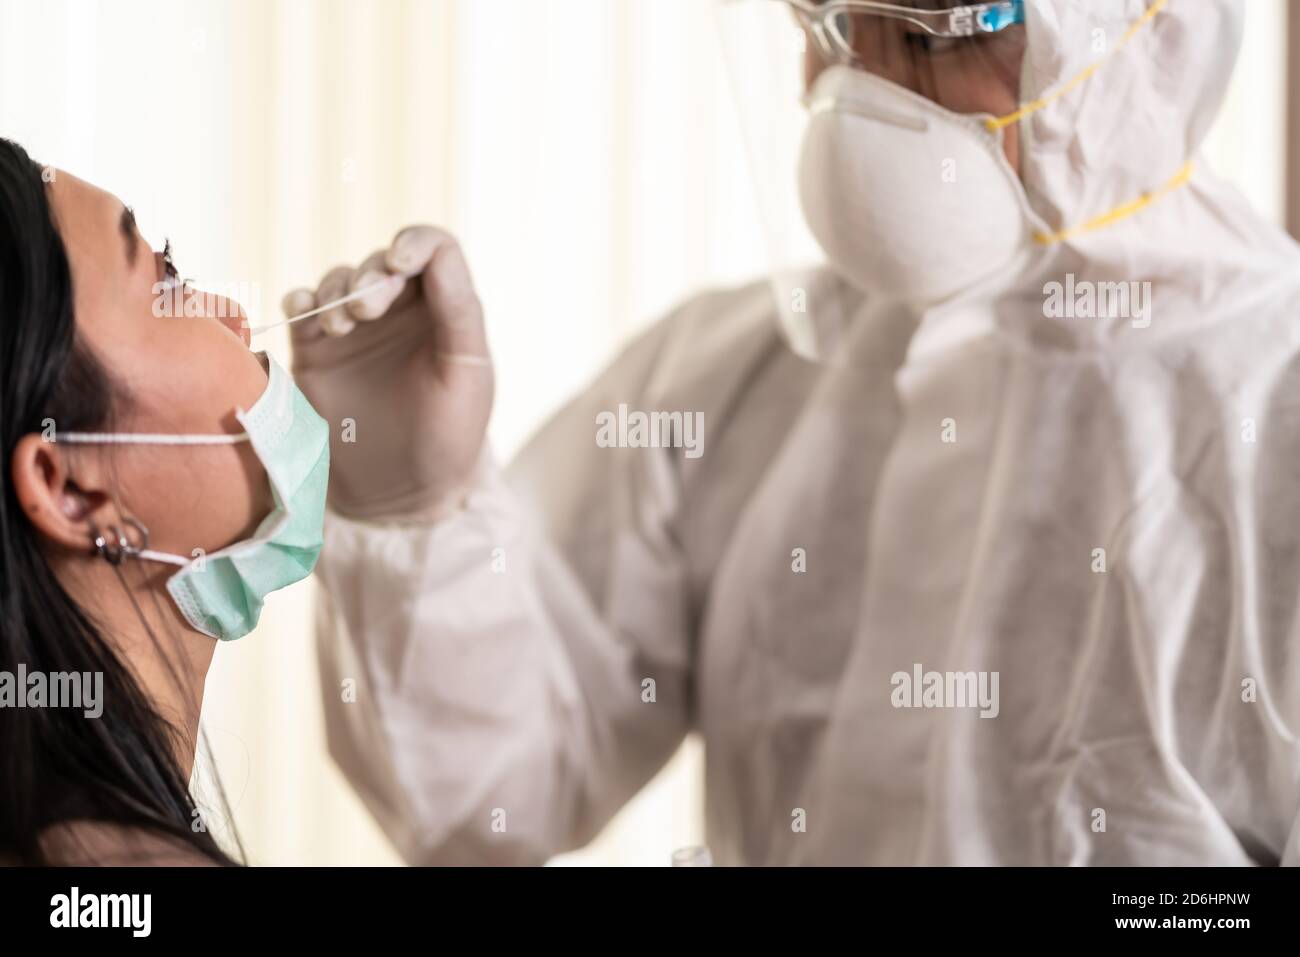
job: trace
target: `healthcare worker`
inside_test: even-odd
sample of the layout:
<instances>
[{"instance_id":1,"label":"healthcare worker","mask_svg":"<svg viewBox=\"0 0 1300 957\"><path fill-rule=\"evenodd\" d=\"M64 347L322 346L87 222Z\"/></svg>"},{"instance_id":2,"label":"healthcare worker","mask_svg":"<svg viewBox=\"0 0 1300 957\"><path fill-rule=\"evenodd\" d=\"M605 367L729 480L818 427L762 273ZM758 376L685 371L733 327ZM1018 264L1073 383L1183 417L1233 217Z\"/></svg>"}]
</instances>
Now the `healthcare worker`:
<instances>
[{"instance_id":1,"label":"healthcare worker","mask_svg":"<svg viewBox=\"0 0 1300 957\"><path fill-rule=\"evenodd\" d=\"M798 77L783 96L744 113L759 164L790 175L765 187L799 203L799 224L774 211L774 283L703 295L656 324L545 426L504 477L481 450L493 385L481 313L460 249L436 229L407 229L387 251L288 299L297 311L393 272L424 271L394 302L392 287L296 327L298 382L334 427L332 509L320 571L325 603L319 632L330 750L407 861L422 863L537 863L589 840L695 729L707 742L707 843L719 864L1267 864L1300 862L1300 621L1299 254L1197 159L1229 80L1245 14L1240 0L1042 0L977 4L725 0L720 21L732 49L798 51L797 71L759 64L736 85L757 90ZM679 448L602 447L597 430L620 407L697 415L701 455ZM800 229L816 240L828 268L799 276L793 252ZM783 159L785 107L799 102L804 125Z\"/></svg>"}]
</instances>

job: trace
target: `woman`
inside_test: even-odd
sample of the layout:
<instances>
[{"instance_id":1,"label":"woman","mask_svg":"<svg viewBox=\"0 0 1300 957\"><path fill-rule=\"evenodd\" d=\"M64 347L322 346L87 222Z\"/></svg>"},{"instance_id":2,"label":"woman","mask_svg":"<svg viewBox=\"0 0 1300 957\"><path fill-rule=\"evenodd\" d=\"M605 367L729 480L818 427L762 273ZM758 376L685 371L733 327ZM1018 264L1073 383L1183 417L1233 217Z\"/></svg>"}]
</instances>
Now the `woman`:
<instances>
[{"instance_id":1,"label":"woman","mask_svg":"<svg viewBox=\"0 0 1300 957\"><path fill-rule=\"evenodd\" d=\"M317 456L288 480L281 449L271 449L258 420L267 418L266 396L290 395L293 387L251 353L239 306L181 284L169 251L150 252L129 209L112 195L59 170L43 170L18 145L0 138L0 419L5 463L0 534L0 679L9 675L10 697L0 709L0 859L19 864L232 864L232 858L214 841L189 790L205 678L216 642L251 630L264 592L310 573L319 539L328 458L324 424L304 403L288 406L296 417L282 429L303 462ZM79 675L103 694L98 708L32 706L31 680L53 688L59 675ZM185 317L155 307L177 291ZM238 565L250 555L259 566L261 578Z\"/></svg>"}]
</instances>

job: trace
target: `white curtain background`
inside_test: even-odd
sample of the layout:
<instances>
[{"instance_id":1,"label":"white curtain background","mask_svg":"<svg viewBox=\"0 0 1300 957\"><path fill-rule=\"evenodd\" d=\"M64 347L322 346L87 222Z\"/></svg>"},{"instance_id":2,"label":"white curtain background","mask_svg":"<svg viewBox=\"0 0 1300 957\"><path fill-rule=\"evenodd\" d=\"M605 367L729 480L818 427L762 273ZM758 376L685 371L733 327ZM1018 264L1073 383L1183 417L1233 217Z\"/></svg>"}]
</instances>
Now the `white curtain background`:
<instances>
[{"instance_id":1,"label":"white curtain background","mask_svg":"<svg viewBox=\"0 0 1300 957\"><path fill-rule=\"evenodd\" d=\"M582 386L634 331L692 292L760 275L766 263L708 0L0 0L0 134L22 143L35 157L113 191L133 207L149 239L172 238L182 270L203 284L245 284L244 302L255 324L278 318L278 298L291 287L313 284L333 264L358 261L410 222L441 223L462 237L484 301L501 375L491 436L500 456L508 457L551 410ZM274 595L254 636L218 649L208 683L203 722L250 861L261 864L395 863L398 859L327 757L311 626L312 582ZM1213 164L1280 223L1285 193L1285 0L1245 0L1252 15L1241 69L1208 151ZM702 841L702 749L692 741L593 845L556 863L666 864L673 849ZM201 760L196 784L205 803L213 804L209 762ZM280 330L266 344L287 364L287 336Z\"/></svg>"}]
</instances>

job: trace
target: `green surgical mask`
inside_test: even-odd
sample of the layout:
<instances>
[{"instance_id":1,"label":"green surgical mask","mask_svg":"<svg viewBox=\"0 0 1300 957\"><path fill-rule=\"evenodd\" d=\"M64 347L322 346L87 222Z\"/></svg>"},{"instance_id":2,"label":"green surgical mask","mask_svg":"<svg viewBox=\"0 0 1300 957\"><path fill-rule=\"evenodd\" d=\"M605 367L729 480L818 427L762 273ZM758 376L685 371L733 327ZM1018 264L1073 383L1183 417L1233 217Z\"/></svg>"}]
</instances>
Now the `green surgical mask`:
<instances>
[{"instance_id":1,"label":"green surgical mask","mask_svg":"<svg viewBox=\"0 0 1300 957\"><path fill-rule=\"evenodd\" d=\"M237 410L236 417L245 430L241 435L169 435L55 432L55 442L82 444L211 445L249 443L268 475L275 507L250 538L205 556L187 557L148 549L147 532L138 522L129 522L141 539L133 543L119 530L116 544L97 534L95 545L110 562L133 558L182 566L167 582L167 588L181 613L194 628L214 638L229 641L245 636L256 626L266 595L306 578L313 569L323 543L323 527L329 468L328 426L281 367L267 356L268 384L264 393L248 411Z\"/></svg>"}]
</instances>

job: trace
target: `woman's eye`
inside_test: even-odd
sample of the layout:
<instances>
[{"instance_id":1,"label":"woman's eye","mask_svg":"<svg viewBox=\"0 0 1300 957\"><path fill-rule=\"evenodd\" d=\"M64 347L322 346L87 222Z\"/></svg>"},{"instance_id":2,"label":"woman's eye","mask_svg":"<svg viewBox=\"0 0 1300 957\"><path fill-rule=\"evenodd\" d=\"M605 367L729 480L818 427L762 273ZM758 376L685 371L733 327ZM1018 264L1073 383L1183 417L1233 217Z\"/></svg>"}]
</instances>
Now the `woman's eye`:
<instances>
[{"instance_id":1,"label":"woman's eye","mask_svg":"<svg viewBox=\"0 0 1300 957\"><path fill-rule=\"evenodd\" d=\"M164 278L170 285L178 285L182 284L181 277L173 258L171 244L168 238L165 243L161 258Z\"/></svg>"}]
</instances>

